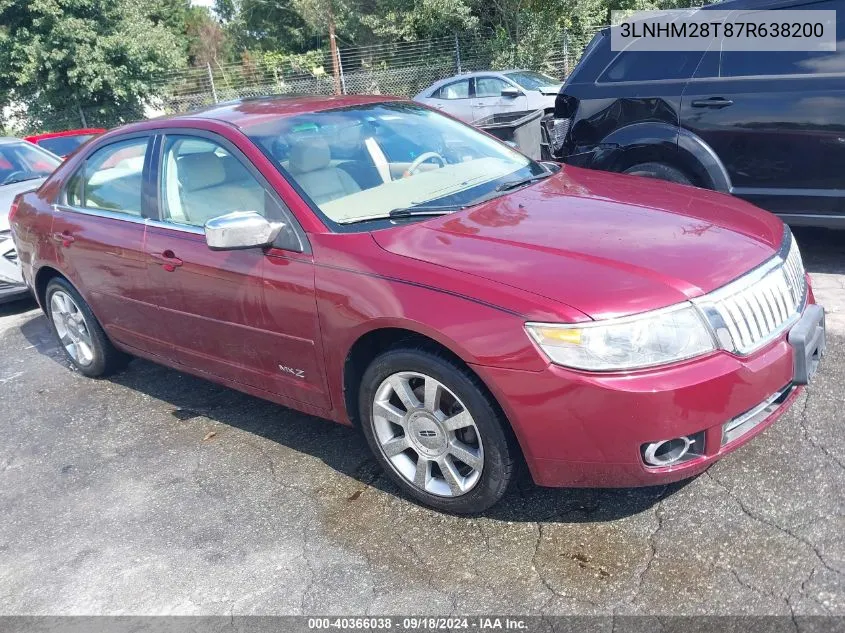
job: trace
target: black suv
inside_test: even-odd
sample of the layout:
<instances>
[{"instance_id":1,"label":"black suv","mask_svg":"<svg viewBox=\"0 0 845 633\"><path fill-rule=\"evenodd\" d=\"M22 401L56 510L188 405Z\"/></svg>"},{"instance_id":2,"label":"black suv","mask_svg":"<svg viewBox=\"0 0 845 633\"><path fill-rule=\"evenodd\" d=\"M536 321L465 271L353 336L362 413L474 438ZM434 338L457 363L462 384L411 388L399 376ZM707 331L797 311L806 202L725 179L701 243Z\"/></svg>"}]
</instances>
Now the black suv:
<instances>
[{"instance_id":1,"label":"black suv","mask_svg":"<svg viewBox=\"0 0 845 633\"><path fill-rule=\"evenodd\" d=\"M724 52L717 43L706 52L612 52L607 28L593 39L556 99L554 118L544 121L552 155L573 165L653 177L728 192L775 213L791 224L845 228L845 7L845 0L802 1L730 0L708 8L743 12L756 10L813 9L837 10L837 52Z\"/></svg>"}]
</instances>

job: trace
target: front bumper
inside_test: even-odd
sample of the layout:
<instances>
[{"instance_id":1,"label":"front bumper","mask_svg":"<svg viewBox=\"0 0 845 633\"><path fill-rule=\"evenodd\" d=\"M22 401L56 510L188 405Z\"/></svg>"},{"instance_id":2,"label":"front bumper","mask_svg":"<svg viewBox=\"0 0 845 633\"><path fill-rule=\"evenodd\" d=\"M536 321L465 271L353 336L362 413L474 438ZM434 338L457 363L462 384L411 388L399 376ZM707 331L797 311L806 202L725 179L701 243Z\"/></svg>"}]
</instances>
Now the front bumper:
<instances>
[{"instance_id":1,"label":"front bumper","mask_svg":"<svg viewBox=\"0 0 845 633\"><path fill-rule=\"evenodd\" d=\"M29 290L23 280L18 262L14 244L11 237L0 236L0 302L9 301L28 295Z\"/></svg>"},{"instance_id":2,"label":"front bumper","mask_svg":"<svg viewBox=\"0 0 845 633\"><path fill-rule=\"evenodd\" d=\"M697 475L722 456L741 446L780 418L803 389L795 383L795 348L788 342L786 333L751 356L741 357L723 351L661 369L627 373L601 374L575 371L553 365L538 373L483 367L474 367L501 402L517 435L536 484L564 487L626 487L664 484ZM704 447L700 455L672 466L648 468L642 458L642 447L647 443L704 432ZM769 400L764 414L737 434L724 436L726 425L754 411Z\"/></svg>"}]
</instances>

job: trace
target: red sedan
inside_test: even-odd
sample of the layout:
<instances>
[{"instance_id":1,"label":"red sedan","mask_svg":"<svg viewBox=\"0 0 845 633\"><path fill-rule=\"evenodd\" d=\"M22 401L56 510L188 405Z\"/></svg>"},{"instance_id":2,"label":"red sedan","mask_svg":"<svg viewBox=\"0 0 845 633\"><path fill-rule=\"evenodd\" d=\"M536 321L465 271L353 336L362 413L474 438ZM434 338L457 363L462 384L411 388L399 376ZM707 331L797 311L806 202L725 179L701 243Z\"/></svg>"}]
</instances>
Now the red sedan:
<instances>
[{"instance_id":1,"label":"red sedan","mask_svg":"<svg viewBox=\"0 0 845 633\"><path fill-rule=\"evenodd\" d=\"M43 148L62 158L66 157L76 150L80 146L87 141L96 136L105 132L105 128L87 128L55 132L43 133L25 137L26 140Z\"/></svg>"},{"instance_id":2,"label":"red sedan","mask_svg":"<svg viewBox=\"0 0 845 633\"><path fill-rule=\"evenodd\" d=\"M106 133L62 165L38 191L17 198L11 220L24 274L74 366L86 376L103 376L122 367L129 355L143 357L305 412L360 427L380 464L399 486L422 503L453 512L482 512L501 497L523 459L538 484L550 486L629 486L662 484L694 475L760 432L783 413L812 375L824 350L824 311L815 303L796 243L780 219L735 198L689 187L532 161L491 137L418 104L375 97L257 99L178 117L135 124Z\"/></svg>"}]
</instances>

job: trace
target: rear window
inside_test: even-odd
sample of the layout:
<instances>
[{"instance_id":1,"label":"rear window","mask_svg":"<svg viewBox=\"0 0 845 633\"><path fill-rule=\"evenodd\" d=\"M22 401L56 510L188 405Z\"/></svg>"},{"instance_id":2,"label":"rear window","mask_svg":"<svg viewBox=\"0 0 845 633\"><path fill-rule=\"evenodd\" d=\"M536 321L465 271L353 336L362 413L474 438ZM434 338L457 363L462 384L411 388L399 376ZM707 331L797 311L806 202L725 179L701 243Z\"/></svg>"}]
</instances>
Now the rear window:
<instances>
[{"instance_id":1,"label":"rear window","mask_svg":"<svg viewBox=\"0 0 845 633\"><path fill-rule=\"evenodd\" d=\"M618 54L599 79L600 83L614 83L619 82L687 79L692 76L703 54L703 51L683 51L670 53L658 51L623 51Z\"/></svg>"},{"instance_id":2,"label":"rear window","mask_svg":"<svg viewBox=\"0 0 845 633\"><path fill-rule=\"evenodd\" d=\"M93 134L48 138L39 140L37 144L47 150L59 156L66 156L73 152L82 144L94 136Z\"/></svg>"}]
</instances>

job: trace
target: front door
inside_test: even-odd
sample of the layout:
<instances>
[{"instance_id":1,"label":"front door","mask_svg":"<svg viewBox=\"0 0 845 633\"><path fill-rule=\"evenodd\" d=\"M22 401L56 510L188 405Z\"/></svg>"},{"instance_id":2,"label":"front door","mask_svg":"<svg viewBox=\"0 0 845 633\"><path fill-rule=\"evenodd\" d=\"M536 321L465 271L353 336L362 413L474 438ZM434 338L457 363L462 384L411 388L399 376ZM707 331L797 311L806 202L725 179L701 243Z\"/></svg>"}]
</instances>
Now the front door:
<instances>
[{"instance_id":1,"label":"front door","mask_svg":"<svg viewBox=\"0 0 845 633\"><path fill-rule=\"evenodd\" d=\"M158 171L160 218L148 225L146 245L150 286L163 313L159 328L173 347L175 361L214 376L322 408L329 408L322 369L317 356L318 331L313 266L308 256L300 255L285 261L283 268L265 249L214 251L207 247L203 227L207 220L236 211L253 211L290 225L292 220L280 200L232 143L215 136L189 132L165 136ZM272 267L274 283L264 284L265 268Z\"/></svg>"},{"instance_id":2,"label":"front door","mask_svg":"<svg viewBox=\"0 0 845 633\"><path fill-rule=\"evenodd\" d=\"M66 190L61 196L53 222L52 234L61 266L81 292L110 338L117 342L161 355L167 353L167 346L162 344L154 332L157 310L147 293L146 257L144 253L145 215L151 212L146 198L142 195L144 178L147 173L149 137L145 134L110 143L91 154L70 179Z\"/></svg>"},{"instance_id":3,"label":"front door","mask_svg":"<svg viewBox=\"0 0 845 633\"><path fill-rule=\"evenodd\" d=\"M823 52L789 51L715 51L706 55L714 61L703 65L683 93L680 125L701 137L716 153L726 168L732 185L731 192L790 221L845 214L845 178L841 169L845 161L845 54L840 43L837 51ZM841 0L806 5L807 9L843 9ZM838 40L845 39L842 25L837 25Z\"/></svg>"},{"instance_id":4,"label":"front door","mask_svg":"<svg viewBox=\"0 0 845 633\"><path fill-rule=\"evenodd\" d=\"M522 90L498 77L490 76L476 76L475 81L475 91L473 99L473 120L475 121L494 114L521 111L525 111L528 106L528 99ZM516 96L506 96L501 93L506 89L515 89L520 90Z\"/></svg>"}]
</instances>

